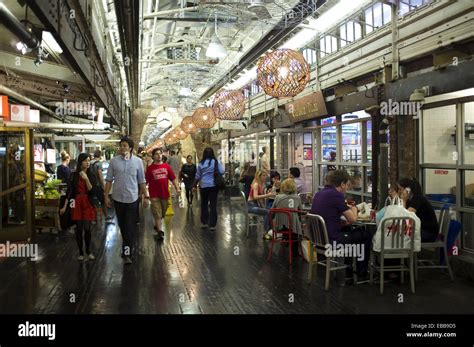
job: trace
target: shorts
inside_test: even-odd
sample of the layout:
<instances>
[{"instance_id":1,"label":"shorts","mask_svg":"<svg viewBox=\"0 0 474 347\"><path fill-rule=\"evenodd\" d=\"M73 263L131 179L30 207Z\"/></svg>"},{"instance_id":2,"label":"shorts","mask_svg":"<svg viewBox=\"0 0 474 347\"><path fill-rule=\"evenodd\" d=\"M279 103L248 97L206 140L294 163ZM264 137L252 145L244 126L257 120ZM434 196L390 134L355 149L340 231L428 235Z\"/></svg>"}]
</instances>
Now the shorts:
<instances>
[{"instance_id":1,"label":"shorts","mask_svg":"<svg viewBox=\"0 0 474 347\"><path fill-rule=\"evenodd\" d=\"M153 215L156 219L162 219L166 214L166 213L168 206L168 199L152 198L151 199L151 207Z\"/></svg>"}]
</instances>

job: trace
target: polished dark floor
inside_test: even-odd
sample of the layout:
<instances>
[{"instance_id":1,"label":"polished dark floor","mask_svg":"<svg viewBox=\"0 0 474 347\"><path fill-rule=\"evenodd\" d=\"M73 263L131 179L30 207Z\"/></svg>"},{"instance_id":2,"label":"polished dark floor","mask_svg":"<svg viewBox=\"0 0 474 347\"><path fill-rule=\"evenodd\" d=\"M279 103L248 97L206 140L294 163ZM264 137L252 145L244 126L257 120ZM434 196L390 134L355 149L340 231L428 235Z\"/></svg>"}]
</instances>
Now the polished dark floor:
<instances>
[{"instance_id":1,"label":"polished dark floor","mask_svg":"<svg viewBox=\"0 0 474 347\"><path fill-rule=\"evenodd\" d=\"M334 283L328 292L324 291L322 270L310 286L306 283L307 265L300 257L290 267L285 254L279 254L277 246L271 263L266 260L269 243L261 238L261 231L252 230L250 238L245 237L244 216L240 202L221 199L219 203L219 218L217 231L201 230L199 219L199 207L179 209L175 205L175 216L166 218L166 239L158 242L152 233L152 218L150 209L142 210L138 238L138 251L132 265L124 266L120 257L121 238L115 224L97 224L93 232L93 249L96 259L85 263L77 261L77 251L73 232L63 232L59 234L42 233L37 236L41 254L37 262L9 258L0 262L0 313L123 313L196 314L315 313L320 314L393 313L474 313L473 283L458 279L451 283L447 275L437 271L421 273L416 285L416 294L411 294L408 283L387 283L384 295L380 295L378 286L362 285L341 287Z\"/></svg>"}]
</instances>

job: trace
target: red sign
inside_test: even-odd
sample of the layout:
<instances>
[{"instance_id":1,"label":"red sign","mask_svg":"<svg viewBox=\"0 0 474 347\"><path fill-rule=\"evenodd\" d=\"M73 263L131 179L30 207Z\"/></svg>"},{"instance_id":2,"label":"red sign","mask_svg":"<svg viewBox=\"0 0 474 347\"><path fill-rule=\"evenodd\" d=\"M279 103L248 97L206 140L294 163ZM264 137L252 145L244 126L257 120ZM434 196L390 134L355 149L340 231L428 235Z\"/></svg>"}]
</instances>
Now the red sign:
<instances>
[{"instance_id":1,"label":"red sign","mask_svg":"<svg viewBox=\"0 0 474 347\"><path fill-rule=\"evenodd\" d=\"M449 171L447 170L435 170L434 173L436 175L448 175Z\"/></svg>"}]
</instances>

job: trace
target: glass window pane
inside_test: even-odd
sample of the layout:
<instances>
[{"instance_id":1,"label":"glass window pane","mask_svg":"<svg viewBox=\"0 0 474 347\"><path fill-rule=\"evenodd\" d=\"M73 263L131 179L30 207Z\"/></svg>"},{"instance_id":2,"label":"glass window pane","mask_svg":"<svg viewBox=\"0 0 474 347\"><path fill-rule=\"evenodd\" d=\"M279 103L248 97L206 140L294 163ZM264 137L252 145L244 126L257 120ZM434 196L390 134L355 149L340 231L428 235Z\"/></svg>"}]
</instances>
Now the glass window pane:
<instances>
[{"instance_id":1,"label":"glass window pane","mask_svg":"<svg viewBox=\"0 0 474 347\"><path fill-rule=\"evenodd\" d=\"M370 25L373 25L372 12L372 7L371 7L365 10L365 22Z\"/></svg>"},{"instance_id":2,"label":"glass window pane","mask_svg":"<svg viewBox=\"0 0 474 347\"><path fill-rule=\"evenodd\" d=\"M5 195L0 198L0 230L5 229L16 226L25 225L26 221L26 189L21 189L14 192Z\"/></svg>"},{"instance_id":3,"label":"glass window pane","mask_svg":"<svg viewBox=\"0 0 474 347\"><path fill-rule=\"evenodd\" d=\"M404 3L400 3L399 10L399 14L400 16L404 16L405 14L409 12L410 8L408 7L410 6Z\"/></svg>"},{"instance_id":4,"label":"glass window pane","mask_svg":"<svg viewBox=\"0 0 474 347\"><path fill-rule=\"evenodd\" d=\"M423 111L423 142L424 163L446 163L453 164L456 162L454 154L456 151L455 137L456 113L455 105L448 106L430 109Z\"/></svg>"},{"instance_id":5,"label":"glass window pane","mask_svg":"<svg viewBox=\"0 0 474 347\"><path fill-rule=\"evenodd\" d=\"M474 164L474 102L464 103L464 115L465 115L464 119L465 124L464 125L464 133L465 131L464 138L464 162L467 164Z\"/></svg>"},{"instance_id":6,"label":"glass window pane","mask_svg":"<svg viewBox=\"0 0 474 347\"><path fill-rule=\"evenodd\" d=\"M472 213L463 213L462 216L462 221L463 231L464 237L463 248L471 250L474 250L474 214Z\"/></svg>"},{"instance_id":7,"label":"glass window pane","mask_svg":"<svg viewBox=\"0 0 474 347\"><path fill-rule=\"evenodd\" d=\"M372 193L372 168L368 167L366 167L365 169L364 167L365 173L365 181L366 193Z\"/></svg>"},{"instance_id":8,"label":"glass window pane","mask_svg":"<svg viewBox=\"0 0 474 347\"><path fill-rule=\"evenodd\" d=\"M347 33L347 40L350 42L354 41L354 23L351 21L346 23Z\"/></svg>"},{"instance_id":9,"label":"glass window pane","mask_svg":"<svg viewBox=\"0 0 474 347\"><path fill-rule=\"evenodd\" d=\"M331 36L332 44L331 54L332 52L336 52L338 48L337 44L337 40L338 41L336 37Z\"/></svg>"},{"instance_id":10,"label":"glass window pane","mask_svg":"<svg viewBox=\"0 0 474 347\"><path fill-rule=\"evenodd\" d=\"M347 162L354 162L358 163L362 162L362 138L361 134L362 132L362 128L361 123L351 123L353 124L342 125L342 161Z\"/></svg>"},{"instance_id":11,"label":"glass window pane","mask_svg":"<svg viewBox=\"0 0 474 347\"><path fill-rule=\"evenodd\" d=\"M373 13L374 21L373 25L376 27L378 27L382 26L383 22L382 15L382 4L380 3L376 3L373 7Z\"/></svg>"},{"instance_id":12,"label":"glass window pane","mask_svg":"<svg viewBox=\"0 0 474 347\"><path fill-rule=\"evenodd\" d=\"M426 196L429 200L441 203L456 203L456 197L455 193L456 183L456 170L438 169L430 169L426 168L428 169L424 169L424 188Z\"/></svg>"},{"instance_id":13,"label":"glass window pane","mask_svg":"<svg viewBox=\"0 0 474 347\"><path fill-rule=\"evenodd\" d=\"M367 162L372 162L372 121L367 121Z\"/></svg>"},{"instance_id":14,"label":"glass window pane","mask_svg":"<svg viewBox=\"0 0 474 347\"><path fill-rule=\"evenodd\" d=\"M345 166L341 168L345 170L346 170L350 176L351 178L350 186L349 190L356 191L361 191L362 189L362 168L357 166Z\"/></svg>"},{"instance_id":15,"label":"glass window pane","mask_svg":"<svg viewBox=\"0 0 474 347\"><path fill-rule=\"evenodd\" d=\"M331 152L336 152L336 138L337 140L336 126L326 127L321 129L321 139L322 143L321 150L321 156L323 161L336 161L336 158L331 156ZM331 117L322 120L320 125L331 124L336 123L336 117Z\"/></svg>"},{"instance_id":16,"label":"glass window pane","mask_svg":"<svg viewBox=\"0 0 474 347\"><path fill-rule=\"evenodd\" d=\"M354 35L354 39L356 40L361 38L361 36L362 38L361 27L360 23L354 23L355 32Z\"/></svg>"},{"instance_id":17,"label":"glass window pane","mask_svg":"<svg viewBox=\"0 0 474 347\"><path fill-rule=\"evenodd\" d=\"M464 190L463 194L464 198L464 204L466 207L470 207L474 208L474 171L472 170L466 170L464 173Z\"/></svg>"},{"instance_id":18,"label":"glass window pane","mask_svg":"<svg viewBox=\"0 0 474 347\"><path fill-rule=\"evenodd\" d=\"M422 5L423 3L423 1L421 0L411 0L411 2L410 2L412 6L414 6L418 7Z\"/></svg>"},{"instance_id":19,"label":"glass window pane","mask_svg":"<svg viewBox=\"0 0 474 347\"><path fill-rule=\"evenodd\" d=\"M331 48L332 50L331 43L331 38L328 34L326 37L325 35L325 41L326 53L330 53L332 52Z\"/></svg>"},{"instance_id":20,"label":"glass window pane","mask_svg":"<svg viewBox=\"0 0 474 347\"><path fill-rule=\"evenodd\" d=\"M386 4L383 4L383 24L386 24L390 22L391 20L391 6Z\"/></svg>"},{"instance_id":21,"label":"glass window pane","mask_svg":"<svg viewBox=\"0 0 474 347\"><path fill-rule=\"evenodd\" d=\"M347 39L346 32L346 27L347 23L340 26L340 35L341 39L345 40Z\"/></svg>"}]
</instances>

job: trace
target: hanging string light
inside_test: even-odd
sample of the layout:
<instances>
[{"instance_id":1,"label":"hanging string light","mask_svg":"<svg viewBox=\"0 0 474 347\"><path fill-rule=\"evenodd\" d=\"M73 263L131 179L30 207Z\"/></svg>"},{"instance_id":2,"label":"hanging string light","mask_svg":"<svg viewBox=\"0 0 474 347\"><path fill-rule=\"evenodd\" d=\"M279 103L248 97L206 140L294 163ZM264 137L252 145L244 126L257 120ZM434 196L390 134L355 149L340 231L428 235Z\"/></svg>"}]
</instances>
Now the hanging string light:
<instances>
[{"instance_id":1,"label":"hanging string light","mask_svg":"<svg viewBox=\"0 0 474 347\"><path fill-rule=\"evenodd\" d=\"M217 118L223 120L238 120L242 118L245 111L245 99L243 94L241 90L223 90L216 94L213 103L212 108Z\"/></svg>"},{"instance_id":2,"label":"hanging string light","mask_svg":"<svg viewBox=\"0 0 474 347\"><path fill-rule=\"evenodd\" d=\"M174 130L179 140L183 140L188 136L188 132L187 134L180 126L177 126Z\"/></svg>"},{"instance_id":3,"label":"hanging string light","mask_svg":"<svg viewBox=\"0 0 474 347\"><path fill-rule=\"evenodd\" d=\"M212 128L215 124L217 120L213 111L212 108L205 107L201 107L201 108L196 109L192 117L193 122L197 128L201 128L206 129Z\"/></svg>"},{"instance_id":4,"label":"hanging string light","mask_svg":"<svg viewBox=\"0 0 474 347\"><path fill-rule=\"evenodd\" d=\"M278 49L265 55L259 60L257 68L257 78L259 86L263 89L266 94L276 98L288 97L292 97L303 91L310 78L310 66L305 60L301 52L288 49Z\"/></svg>"},{"instance_id":5,"label":"hanging string light","mask_svg":"<svg viewBox=\"0 0 474 347\"><path fill-rule=\"evenodd\" d=\"M186 116L188 117L184 117L181 123L181 129L185 132L189 134L195 133L198 129L194 124L192 116Z\"/></svg>"}]
</instances>

